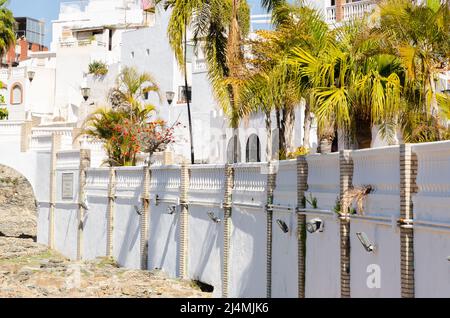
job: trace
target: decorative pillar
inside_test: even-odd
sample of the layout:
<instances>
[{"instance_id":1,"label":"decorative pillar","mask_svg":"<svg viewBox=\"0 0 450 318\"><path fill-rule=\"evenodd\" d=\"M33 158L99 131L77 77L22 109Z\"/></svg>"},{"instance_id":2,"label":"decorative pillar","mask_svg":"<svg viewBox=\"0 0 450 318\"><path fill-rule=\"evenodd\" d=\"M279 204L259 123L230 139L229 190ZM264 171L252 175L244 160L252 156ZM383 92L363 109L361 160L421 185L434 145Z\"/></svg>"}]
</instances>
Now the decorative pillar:
<instances>
[{"instance_id":1,"label":"decorative pillar","mask_svg":"<svg viewBox=\"0 0 450 318\"><path fill-rule=\"evenodd\" d=\"M32 133L33 122L31 121L27 121L23 123L21 127L21 152L26 152L29 150L30 146L31 137Z\"/></svg>"},{"instance_id":2,"label":"decorative pillar","mask_svg":"<svg viewBox=\"0 0 450 318\"><path fill-rule=\"evenodd\" d=\"M400 245L401 261L400 267L401 275L401 298L415 298L414 264L414 241L413 220L414 216L413 209L412 194L415 193L416 187L415 183L417 172L417 159L413 153L412 150L411 144L402 144L400 147L400 223L400 235L401 247Z\"/></svg>"},{"instance_id":3,"label":"decorative pillar","mask_svg":"<svg viewBox=\"0 0 450 318\"><path fill-rule=\"evenodd\" d=\"M56 180L57 175L56 171L57 161L57 153L61 148L61 136L54 133L52 135L51 158L50 166L50 170L49 205L49 210L48 245L50 249L54 249L54 217L56 201L57 189L57 178Z\"/></svg>"},{"instance_id":4,"label":"decorative pillar","mask_svg":"<svg viewBox=\"0 0 450 318\"><path fill-rule=\"evenodd\" d=\"M340 171L340 198L342 209L340 218L340 244L341 282L341 298L350 298L350 222L349 211L344 207L348 206L348 192L352 189L353 167L353 163L350 150L341 150L339 155Z\"/></svg>"},{"instance_id":5,"label":"decorative pillar","mask_svg":"<svg viewBox=\"0 0 450 318\"><path fill-rule=\"evenodd\" d=\"M79 191L78 198L79 202L78 215L77 250L77 261L81 260L83 256L83 235L84 223L85 207L86 197L85 193L86 179L86 174L87 170L90 166L90 150L84 149L80 149L80 155L79 178Z\"/></svg>"},{"instance_id":6,"label":"decorative pillar","mask_svg":"<svg viewBox=\"0 0 450 318\"><path fill-rule=\"evenodd\" d=\"M346 0L336 0L336 21L339 22L343 20L344 18L344 5L346 2Z\"/></svg>"},{"instance_id":7,"label":"decorative pillar","mask_svg":"<svg viewBox=\"0 0 450 318\"><path fill-rule=\"evenodd\" d=\"M83 132L82 128L73 127L72 130L72 148L75 149L80 149L81 136L82 130Z\"/></svg>"},{"instance_id":8,"label":"decorative pillar","mask_svg":"<svg viewBox=\"0 0 450 318\"><path fill-rule=\"evenodd\" d=\"M225 189L223 205L224 213L224 233L223 240L224 238L223 259L222 282L222 298L229 298L229 262L230 244L231 226L232 218L231 220L232 210L232 192L234 184L234 172L233 165L227 164L225 167Z\"/></svg>"},{"instance_id":9,"label":"decorative pillar","mask_svg":"<svg viewBox=\"0 0 450 318\"><path fill-rule=\"evenodd\" d=\"M180 225L179 252L179 275L181 279L187 279L188 249L188 192L190 176L190 171L186 162L181 165L181 169L180 206L181 210L179 223Z\"/></svg>"},{"instance_id":10,"label":"decorative pillar","mask_svg":"<svg viewBox=\"0 0 450 318\"><path fill-rule=\"evenodd\" d=\"M142 205L143 209L141 215L140 221L141 239L140 245L141 257L141 269L146 270L148 267L148 247L149 229L150 197L149 190L151 173L149 167L145 166L144 169L144 179L142 201Z\"/></svg>"},{"instance_id":11,"label":"decorative pillar","mask_svg":"<svg viewBox=\"0 0 450 318\"><path fill-rule=\"evenodd\" d=\"M298 298L305 298L306 291L305 288L306 266L306 215L297 213L297 224L298 256ZM305 193L308 188L307 182L308 176L308 166L307 161L305 156L301 156L297 158L297 203L298 209L306 209L306 200Z\"/></svg>"},{"instance_id":12,"label":"decorative pillar","mask_svg":"<svg viewBox=\"0 0 450 318\"><path fill-rule=\"evenodd\" d=\"M108 198L108 209L107 232L107 254L108 258L113 256L113 244L114 222L114 210L115 206L116 184L116 170L113 166L109 170Z\"/></svg>"},{"instance_id":13,"label":"decorative pillar","mask_svg":"<svg viewBox=\"0 0 450 318\"><path fill-rule=\"evenodd\" d=\"M272 284L272 261L273 239L273 234L272 230L273 226L273 204L274 192L276 185L276 175L273 162L269 162L268 168L267 191L266 215L267 216L266 227L266 242L267 247L266 258L266 278L267 282L266 287L266 294L267 298L271 298Z\"/></svg>"}]
</instances>

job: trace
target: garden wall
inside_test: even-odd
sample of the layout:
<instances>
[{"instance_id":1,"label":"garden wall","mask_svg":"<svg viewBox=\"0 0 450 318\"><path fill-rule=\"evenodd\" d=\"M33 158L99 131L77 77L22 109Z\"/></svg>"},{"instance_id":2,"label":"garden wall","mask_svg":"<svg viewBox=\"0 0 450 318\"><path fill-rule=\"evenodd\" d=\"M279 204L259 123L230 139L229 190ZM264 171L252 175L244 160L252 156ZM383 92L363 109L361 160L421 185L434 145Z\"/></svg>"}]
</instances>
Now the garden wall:
<instances>
[{"instance_id":1,"label":"garden wall","mask_svg":"<svg viewBox=\"0 0 450 318\"><path fill-rule=\"evenodd\" d=\"M55 209L52 217L48 206L42 202L39 215L38 241L51 245L69 258L87 260L110 255L122 266L130 268L161 269L171 276L201 281L214 287L214 297L447 297L450 293L450 212L450 142L428 144L400 146L309 156L283 162L225 165L194 165L145 167L89 168L86 164L88 151L64 151L56 153L55 182ZM308 226L322 224L316 231L307 232Z\"/></svg>"}]
</instances>

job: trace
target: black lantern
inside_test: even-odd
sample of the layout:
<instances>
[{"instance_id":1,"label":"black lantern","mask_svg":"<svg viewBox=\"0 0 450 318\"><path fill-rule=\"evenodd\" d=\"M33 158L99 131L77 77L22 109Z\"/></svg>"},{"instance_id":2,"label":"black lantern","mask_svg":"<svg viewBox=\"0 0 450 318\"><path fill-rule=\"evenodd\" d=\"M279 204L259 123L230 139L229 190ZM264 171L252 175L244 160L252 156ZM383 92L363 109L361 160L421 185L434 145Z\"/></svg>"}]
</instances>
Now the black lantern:
<instances>
[{"instance_id":1,"label":"black lantern","mask_svg":"<svg viewBox=\"0 0 450 318\"><path fill-rule=\"evenodd\" d=\"M173 101L175 96L175 92L171 91L167 91L166 94L166 98L169 105L171 105Z\"/></svg>"},{"instance_id":2,"label":"black lantern","mask_svg":"<svg viewBox=\"0 0 450 318\"><path fill-rule=\"evenodd\" d=\"M35 72L33 71L28 71L27 73L29 81L32 82L35 76Z\"/></svg>"},{"instance_id":3,"label":"black lantern","mask_svg":"<svg viewBox=\"0 0 450 318\"><path fill-rule=\"evenodd\" d=\"M85 101L87 101L89 99L90 95L90 88L86 87L82 88L81 89L81 93Z\"/></svg>"}]
</instances>

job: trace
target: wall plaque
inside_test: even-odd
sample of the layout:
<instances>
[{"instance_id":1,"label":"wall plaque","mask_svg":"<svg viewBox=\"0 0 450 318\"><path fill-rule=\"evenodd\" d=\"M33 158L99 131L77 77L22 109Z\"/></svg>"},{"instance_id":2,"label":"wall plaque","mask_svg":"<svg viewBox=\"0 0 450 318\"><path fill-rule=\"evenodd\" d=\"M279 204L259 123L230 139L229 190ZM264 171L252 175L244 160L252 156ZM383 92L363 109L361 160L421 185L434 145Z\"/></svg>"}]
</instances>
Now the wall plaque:
<instances>
[{"instance_id":1,"label":"wall plaque","mask_svg":"<svg viewBox=\"0 0 450 318\"><path fill-rule=\"evenodd\" d=\"M62 199L65 200L73 200L74 198L73 190L74 186L74 174L72 173L63 173L62 176Z\"/></svg>"}]
</instances>

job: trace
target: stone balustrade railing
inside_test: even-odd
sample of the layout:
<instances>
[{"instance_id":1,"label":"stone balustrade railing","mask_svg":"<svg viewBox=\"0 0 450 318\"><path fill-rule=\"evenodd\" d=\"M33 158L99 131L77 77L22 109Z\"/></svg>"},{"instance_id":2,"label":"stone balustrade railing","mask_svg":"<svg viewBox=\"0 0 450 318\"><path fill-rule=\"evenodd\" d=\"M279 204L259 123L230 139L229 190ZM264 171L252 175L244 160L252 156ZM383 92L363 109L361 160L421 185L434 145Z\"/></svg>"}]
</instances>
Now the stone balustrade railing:
<instances>
[{"instance_id":1,"label":"stone balustrade railing","mask_svg":"<svg viewBox=\"0 0 450 318\"><path fill-rule=\"evenodd\" d=\"M386 194L399 195L400 190L400 186L399 182L400 178L400 155L399 146L362 150L356 151L352 153L352 157L354 166L353 181L353 186L357 187L361 187L369 185L373 187L373 192L377 194Z\"/></svg>"}]
</instances>

